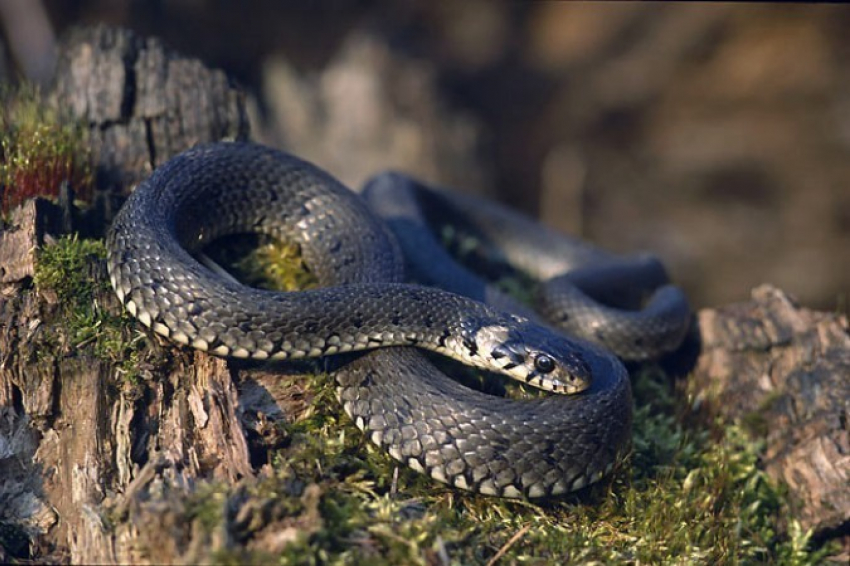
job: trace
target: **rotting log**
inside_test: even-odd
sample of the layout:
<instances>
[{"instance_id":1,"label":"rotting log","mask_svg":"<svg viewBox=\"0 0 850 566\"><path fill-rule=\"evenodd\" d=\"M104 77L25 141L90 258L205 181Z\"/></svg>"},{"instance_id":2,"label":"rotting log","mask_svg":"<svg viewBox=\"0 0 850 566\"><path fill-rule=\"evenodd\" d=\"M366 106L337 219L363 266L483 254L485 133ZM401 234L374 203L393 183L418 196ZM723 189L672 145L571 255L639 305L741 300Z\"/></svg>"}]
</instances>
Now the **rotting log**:
<instances>
[{"instance_id":1,"label":"rotting log","mask_svg":"<svg viewBox=\"0 0 850 566\"><path fill-rule=\"evenodd\" d=\"M0 526L0 559L37 556L41 559L87 563L127 561L133 540L104 527L104 511L140 493L139 479L175 466L179 485L186 489L191 479L202 477L234 482L255 475L250 459L233 373L222 360L163 347L149 340L130 379L125 368L97 352L97 339L78 341L71 335L69 318L76 315L50 290L33 286L37 250L53 242L67 229L68 211L38 198L17 209L0 229L0 451ZM64 39L49 100L89 126L96 180L95 207L101 214L88 214L77 230L101 235L115 204L157 165L197 143L227 139L247 139L248 127L243 94L224 73L168 50L156 39L140 38L128 30L100 26L75 30ZM97 309L117 317L122 309L108 287L103 261L91 257L87 267ZM139 331L132 324L121 327L121 340L137 340Z\"/></svg>"},{"instance_id":2,"label":"rotting log","mask_svg":"<svg viewBox=\"0 0 850 566\"><path fill-rule=\"evenodd\" d=\"M58 213L55 206L44 201L30 201L12 217L16 223L0 231L2 259L14 258L16 269L4 278L0 302L0 503L0 558L24 558L77 563L151 563L208 561L212 551L232 545L230 539L210 540L197 525L180 523L200 482L221 482L226 485L250 485L267 461L252 461L248 433L271 443L266 422L292 416L307 405L299 385L281 386L280 376L245 370L199 352L180 350L143 333L140 326L120 314L121 307L108 285L103 258L89 257L81 277L92 282L91 303L101 312L117 318L120 335L109 339L125 341L143 340L136 366L129 368L103 354L98 335L82 341L73 332L75 314L52 289L39 289L31 283L39 248L56 244L58 236L45 219ZM316 528L317 486L292 485L290 494L304 500L304 529ZM257 507L274 510L276 502L238 492L221 505L234 506L249 517ZM253 525L253 537L267 540L270 549L281 548L282 541L271 534L275 526L271 520L264 531ZM104 330L95 320L94 329Z\"/></svg>"},{"instance_id":3,"label":"rotting log","mask_svg":"<svg viewBox=\"0 0 850 566\"><path fill-rule=\"evenodd\" d=\"M92 524L109 493L122 493L148 459L161 452L182 464L188 477L203 474L232 481L252 475L246 442L238 416L236 391L229 371L221 360L184 353L174 354L152 342L132 380L125 377L113 363L99 355L93 344L77 343L69 331L69 318L75 316L50 290L37 290L32 284L34 251L57 234L37 229L53 206L42 201L30 201L15 218L25 224L5 229L0 235L4 257L31 258L26 269L19 260L19 281L5 277L0 310L0 404L8 426L6 458L1 461L4 494L11 499L26 498L32 505L2 519L21 526L28 535L40 535L36 555L47 556L68 553L75 562L114 562L114 541L104 541ZM84 277L92 279L96 293L92 301L105 310L117 313L121 307L107 288L104 262L91 259ZM122 339L131 340L132 327L126 327ZM14 437L27 438L27 442L11 442Z\"/></svg>"}]
</instances>

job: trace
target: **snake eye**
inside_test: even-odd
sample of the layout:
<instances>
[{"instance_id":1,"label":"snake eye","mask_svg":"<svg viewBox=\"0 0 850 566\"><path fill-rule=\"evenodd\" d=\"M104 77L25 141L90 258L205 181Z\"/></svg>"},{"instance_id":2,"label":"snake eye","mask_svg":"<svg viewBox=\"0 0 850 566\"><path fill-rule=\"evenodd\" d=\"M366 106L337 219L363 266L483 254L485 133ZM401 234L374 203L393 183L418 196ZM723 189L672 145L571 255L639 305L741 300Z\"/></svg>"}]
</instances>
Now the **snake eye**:
<instances>
[{"instance_id":1,"label":"snake eye","mask_svg":"<svg viewBox=\"0 0 850 566\"><path fill-rule=\"evenodd\" d=\"M539 372L543 374L547 374L552 372L555 368L555 361L549 356L545 354L539 354L534 358L534 363L535 369Z\"/></svg>"}]
</instances>

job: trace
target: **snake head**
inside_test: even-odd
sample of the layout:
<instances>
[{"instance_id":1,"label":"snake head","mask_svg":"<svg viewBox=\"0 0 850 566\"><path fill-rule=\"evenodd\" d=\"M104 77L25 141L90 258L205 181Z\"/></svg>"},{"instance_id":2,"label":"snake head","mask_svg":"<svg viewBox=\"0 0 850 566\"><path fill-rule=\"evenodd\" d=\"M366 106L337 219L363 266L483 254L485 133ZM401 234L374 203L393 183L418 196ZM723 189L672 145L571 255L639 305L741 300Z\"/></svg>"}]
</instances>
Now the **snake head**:
<instances>
[{"instance_id":1,"label":"snake head","mask_svg":"<svg viewBox=\"0 0 850 566\"><path fill-rule=\"evenodd\" d=\"M520 325L504 326L486 326L478 330L475 339L479 352L489 353L488 369L541 389L557 393L568 394L580 393L591 386L591 369L577 344L565 337L532 323L525 323Z\"/></svg>"}]
</instances>

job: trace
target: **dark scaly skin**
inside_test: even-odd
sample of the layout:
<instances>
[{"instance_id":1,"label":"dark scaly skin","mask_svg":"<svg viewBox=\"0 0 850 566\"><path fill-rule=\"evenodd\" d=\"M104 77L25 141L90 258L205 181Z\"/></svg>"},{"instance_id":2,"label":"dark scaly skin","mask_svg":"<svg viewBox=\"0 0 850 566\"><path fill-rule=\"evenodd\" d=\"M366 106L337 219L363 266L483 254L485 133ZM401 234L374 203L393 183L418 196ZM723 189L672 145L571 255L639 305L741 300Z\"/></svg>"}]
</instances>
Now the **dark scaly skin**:
<instances>
[{"instance_id":1,"label":"dark scaly skin","mask_svg":"<svg viewBox=\"0 0 850 566\"><path fill-rule=\"evenodd\" d=\"M632 402L629 381L622 366L611 355L588 346L588 358L594 377L592 387L581 394L520 401L490 396L464 387L440 372L418 351L413 349L379 350L349 365L336 376L339 396L347 412L372 441L387 450L395 459L438 480L460 488L503 497L541 497L574 491L599 480L611 470L627 444L631 434Z\"/></svg>"},{"instance_id":2,"label":"dark scaly skin","mask_svg":"<svg viewBox=\"0 0 850 566\"><path fill-rule=\"evenodd\" d=\"M670 284L665 268L656 258L645 254L627 258L615 256L584 242L545 228L531 219L496 203L470 195L433 189L403 174L389 172L377 175L366 184L362 193L370 208L385 220L396 234L417 279L560 328L569 334L600 344L623 359L637 361L655 359L678 348L690 326L691 312L687 299L680 289ZM499 261L511 265L541 282L534 313L453 260L443 248L429 225L428 213L432 211L471 231L485 250L500 255ZM435 263L444 267L437 270L431 268ZM643 305L644 296L650 299Z\"/></svg>"},{"instance_id":3,"label":"dark scaly skin","mask_svg":"<svg viewBox=\"0 0 850 566\"><path fill-rule=\"evenodd\" d=\"M559 336L524 319L497 311L473 300L439 290L402 284L402 261L387 228L366 209L361 200L320 169L286 154L251 144L216 144L191 150L166 163L127 200L108 235L108 266L114 289L130 312L157 332L175 341L218 355L259 359L319 357L349 350L381 349L361 357L335 372L339 397L346 411L371 439L400 461L458 487L506 497L537 497L567 492L598 480L612 467L630 435L631 399L626 370L612 356L585 343ZM301 243L304 259L321 283L332 287L311 291L280 293L247 288L210 272L189 254L222 234L260 232ZM409 345L434 350L473 364L502 366L516 355L537 347L557 360L559 381L567 391L591 387L581 395L520 402L493 398L462 387L437 371L416 349L389 347Z\"/></svg>"}]
</instances>

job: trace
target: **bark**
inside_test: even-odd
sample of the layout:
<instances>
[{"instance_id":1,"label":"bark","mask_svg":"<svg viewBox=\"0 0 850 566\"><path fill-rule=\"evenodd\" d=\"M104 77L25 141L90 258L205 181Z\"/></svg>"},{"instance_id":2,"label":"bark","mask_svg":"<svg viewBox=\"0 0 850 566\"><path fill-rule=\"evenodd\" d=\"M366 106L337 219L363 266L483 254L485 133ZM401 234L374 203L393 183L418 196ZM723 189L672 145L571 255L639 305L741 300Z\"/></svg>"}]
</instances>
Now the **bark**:
<instances>
[{"instance_id":1,"label":"bark","mask_svg":"<svg viewBox=\"0 0 850 566\"><path fill-rule=\"evenodd\" d=\"M74 343L68 320L75 315L48 289L34 288L31 275L35 270L35 249L48 245L59 233L35 228L47 224L45 216L58 216L57 206L43 201L30 201L14 216L14 223L0 233L0 259L14 258L16 270L7 272L0 302L0 525L0 559L37 556L40 560L81 563L193 563L210 559L210 552L233 544L226 536L219 540L195 523L182 523L199 484L250 485L264 463L261 450L249 451L249 434L269 445L278 441L269 423L307 407L302 390L297 385L281 386L281 376L229 366L225 361L196 352L181 351L142 332L137 324L121 325L122 341L143 340L142 354L131 379L119 360L106 359L93 343ZM86 275L96 290L92 303L116 318L122 309L107 283L104 261L91 257ZM220 505L242 511L245 516L275 505L270 497L250 496L238 490ZM317 487L292 486L292 494L305 500L304 530L316 524ZM255 538L269 537L277 525L271 520ZM267 548L281 547L277 538Z\"/></svg>"},{"instance_id":2,"label":"bark","mask_svg":"<svg viewBox=\"0 0 850 566\"><path fill-rule=\"evenodd\" d=\"M788 486L795 506L794 514L805 528L825 533L846 529L850 521L850 368L850 339L847 316L802 309L785 292L765 284L753 290L750 302L701 311L698 316L702 347L692 379L696 390L710 400L715 412L730 420L744 420L756 435L765 438L764 468L770 476Z\"/></svg>"},{"instance_id":3,"label":"bark","mask_svg":"<svg viewBox=\"0 0 850 566\"><path fill-rule=\"evenodd\" d=\"M97 185L107 218L111 218L115 200L103 197L128 194L134 184L147 177L154 168L178 153L196 144L226 139L247 140L249 129L244 93L222 71L208 68L200 61L182 56L167 49L158 38L142 38L125 29L98 26L74 29L62 42L51 97L54 103L89 124L97 178Z\"/></svg>"}]
</instances>

